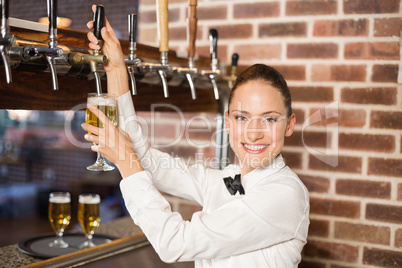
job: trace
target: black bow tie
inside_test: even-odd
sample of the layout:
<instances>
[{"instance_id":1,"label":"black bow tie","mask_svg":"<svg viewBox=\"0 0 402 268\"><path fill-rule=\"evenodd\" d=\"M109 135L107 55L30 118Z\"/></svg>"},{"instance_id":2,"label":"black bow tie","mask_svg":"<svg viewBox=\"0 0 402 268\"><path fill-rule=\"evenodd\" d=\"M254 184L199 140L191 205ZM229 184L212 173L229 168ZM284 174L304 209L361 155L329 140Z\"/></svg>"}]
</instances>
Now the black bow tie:
<instances>
[{"instance_id":1,"label":"black bow tie","mask_svg":"<svg viewBox=\"0 0 402 268\"><path fill-rule=\"evenodd\" d=\"M243 186L242 186L240 178L241 178L240 174L236 174L234 179L231 177L229 177L223 178L225 184L227 188L231 195L235 195L238 190L241 195L242 195L246 194L245 193Z\"/></svg>"}]
</instances>

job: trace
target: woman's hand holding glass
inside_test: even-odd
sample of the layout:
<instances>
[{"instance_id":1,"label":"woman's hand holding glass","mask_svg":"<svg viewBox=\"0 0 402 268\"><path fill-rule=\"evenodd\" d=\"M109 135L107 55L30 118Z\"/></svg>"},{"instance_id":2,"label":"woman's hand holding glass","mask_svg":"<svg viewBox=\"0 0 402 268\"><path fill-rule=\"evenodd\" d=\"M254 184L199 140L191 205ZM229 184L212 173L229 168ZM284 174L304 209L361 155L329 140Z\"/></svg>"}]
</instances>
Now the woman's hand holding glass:
<instances>
[{"instance_id":1,"label":"woman's hand holding glass","mask_svg":"<svg viewBox=\"0 0 402 268\"><path fill-rule=\"evenodd\" d=\"M108 118L113 124L117 125L117 117L116 100L113 94L104 93L100 94L94 93L88 93L87 105L95 105L98 109L102 110L104 114L106 114ZM114 170L114 167L109 165L102 154L98 152L96 162L92 165L87 167L88 170L95 171L109 171ZM103 127L103 123L98 120L97 116L92 113L88 108L86 111L86 123L90 124L97 127Z\"/></svg>"},{"instance_id":2,"label":"woman's hand holding glass","mask_svg":"<svg viewBox=\"0 0 402 268\"><path fill-rule=\"evenodd\" d=\"M86 134L85 139L98 145L91 146L92 150L103 155L111 162L117 166L123 178L124 178L132 174L143 170L143 169L137 156L134 151L129 135L120 128L116 126L107 118L105 114L94 106L89 104L87 108L100 120L104 127L100 128L85 123L81 125L83 129L92 134Z\"/></svg>"}]
</instances>

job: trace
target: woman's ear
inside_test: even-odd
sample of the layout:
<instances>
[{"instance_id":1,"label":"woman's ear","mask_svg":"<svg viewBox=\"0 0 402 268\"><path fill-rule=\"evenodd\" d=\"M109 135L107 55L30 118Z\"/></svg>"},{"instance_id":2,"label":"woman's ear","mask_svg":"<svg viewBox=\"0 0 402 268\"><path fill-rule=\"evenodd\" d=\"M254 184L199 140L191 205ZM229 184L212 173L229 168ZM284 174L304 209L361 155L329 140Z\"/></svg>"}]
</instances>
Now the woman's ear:
<instances>
[{"instance_id":1,"label":"woman's ear","mask_svg":"<svg viewBox=\"0 0 402 268\"><path fill-rule=\"evenodd\" d=\"M226 111L224 116L225 124L225 129L227 133L228 135L230 131L230 125L228 111Z\"/></svg>"},{"instance_id":2,"label":"woman's ear","mask_svg":"<svg viewBox=\"0 0 402 268\"><path fill-rule=\"evenodd\" d=\"M291 136L294 130L294 127L296 122L296 118L294 113L293 113L288 120L288 123L286 128L285 135L287 137Z\"/></svg>"}]
</instances>

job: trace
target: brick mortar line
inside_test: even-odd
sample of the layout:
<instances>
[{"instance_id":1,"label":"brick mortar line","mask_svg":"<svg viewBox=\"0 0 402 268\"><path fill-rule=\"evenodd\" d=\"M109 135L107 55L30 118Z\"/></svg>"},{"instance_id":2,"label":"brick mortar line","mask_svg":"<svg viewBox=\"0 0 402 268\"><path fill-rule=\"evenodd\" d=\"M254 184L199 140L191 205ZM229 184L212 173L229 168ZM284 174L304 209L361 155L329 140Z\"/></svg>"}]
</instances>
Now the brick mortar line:
<instances>
[{"instance_id":1,"label":"brick mortar line","mask_svg":"<svg viewBox=\"0 0 402 268\"><path fill-rule=\"evenodd\" d=\"M329 199L337 201L347 201L356 202L360 203L360 206L366 208L367 204L371 203L372 204L390 206L400 206L402 202L396 200L390 199L385 199L368 197L351 195L345 195L334 193L322 193L310 192L310 198L313 198L312 197L324 200ZM365 210L364 213L360 214L359 218L354 219L354 220L358 219L362 221L371 221L369 220L371 219L366 219L365 216ZM328 217L332 216L333 217L346 218L350 218L348 217L337 216L329 215L325 215ZM393 224L390 222L384 221L391 224ZM381 221L376 221L377 222L383 222ZM320 215L322 214L318 214L316 215ZM381 180L378 181L381 182ZM374 221L376 220L370 220Z\"/></svg>"},{"instance_id":2,"label":"brick mortar line","mask_svg":"<svg viewBox=\"0 0 402 268\"><path fill-rule=\"evenodd\" d=\"M338 238L327 238L315 236L311 236L312 240L320 242L326 242L340 244L346 244L348 245L357 247L362 249L362 252L366 246L368 248L373 248L385 250L390 251L396 252L401 249L400 248L396 248L390 245L382 245L384 244L373 243L362 241L345 240ZM348 265L353 263L338 261L339 263L343 263L343 264L347 263ZM330 260L332 261L336 262L336 260ZM372 267L378 267L376 266L369 266ZM326 259L325 259L326 261L330 261ZM391 244L392 240L390 243Z\"/></svg>"}]
</instances>

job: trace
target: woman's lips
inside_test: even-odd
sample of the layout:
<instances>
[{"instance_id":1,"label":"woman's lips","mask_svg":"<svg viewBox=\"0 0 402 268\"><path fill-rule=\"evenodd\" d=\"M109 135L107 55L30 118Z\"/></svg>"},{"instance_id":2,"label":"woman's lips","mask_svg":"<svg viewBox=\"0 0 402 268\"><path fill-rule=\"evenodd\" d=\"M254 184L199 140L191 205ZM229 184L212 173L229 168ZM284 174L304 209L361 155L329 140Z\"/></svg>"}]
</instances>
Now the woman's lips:
<instances>
[{"instance_id":1,"label":"woman's lips","mask_svg":"<svg viewBox=\"0 0 402 268\"><path fill-rule=\"evenodd\" d=\"M242 143L242 145L246 152L254 154L258 154L261 153L266 150L267 147L268 149L268 145L266 144L252 144Z\"/></svg>"}]
</instances>

